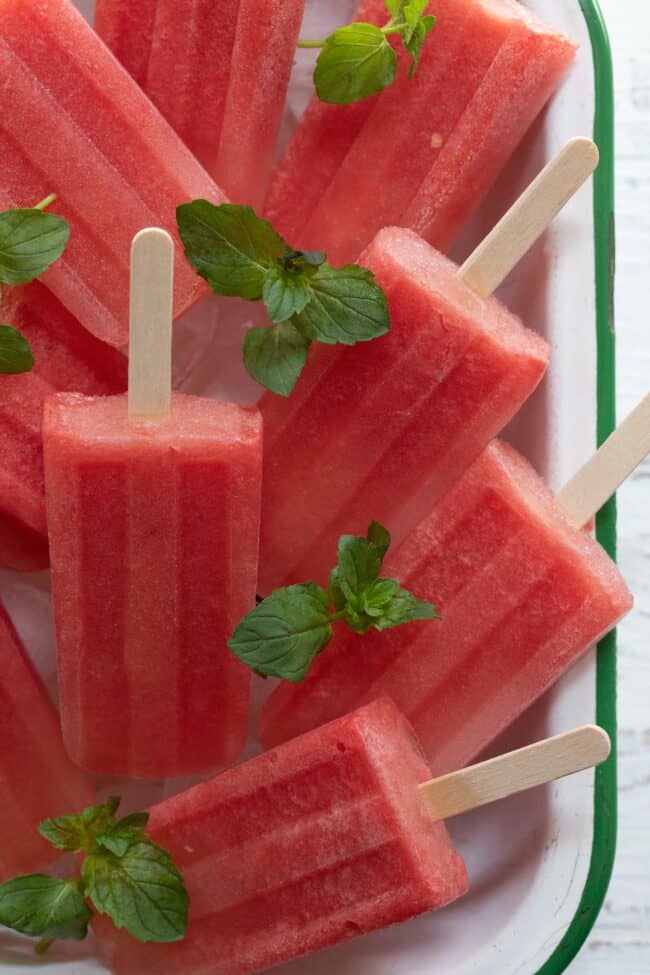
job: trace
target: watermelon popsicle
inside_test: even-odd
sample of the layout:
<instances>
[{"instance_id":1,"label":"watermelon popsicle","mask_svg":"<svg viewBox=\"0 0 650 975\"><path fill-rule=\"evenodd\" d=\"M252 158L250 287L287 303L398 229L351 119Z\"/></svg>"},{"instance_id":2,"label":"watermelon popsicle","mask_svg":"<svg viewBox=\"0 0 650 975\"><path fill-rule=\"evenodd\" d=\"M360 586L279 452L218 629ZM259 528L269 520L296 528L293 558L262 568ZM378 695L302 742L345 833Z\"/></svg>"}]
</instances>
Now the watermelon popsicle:
<instances>
[{"instance_id":1,"label":"watermelon popsicle","mask_svg":"<svg viewBox=\"0 0 650 975\"><path fill-rule=\"evenodd\" d=\"M207 170L214 175L234 202L260 207L264 199L280 127L305 0L231 0L216 11L213 0L149 0L142 10L123 0L98 0L95 15L95 29Z\"/></svg>"},{"instance_id":2,"label":"watermelon popsicle","mask_svg":"<svg viewBox=\"0 0 650 975\"><path fill-rule=\"evenodd\" d=\"M3 376L0 387L0 564L16 570L42 569L49 562L46 524L41 431L43 405L47 396L54 391L75 391L90 395L105 395L123 392L127 384L127 360L120 352L101 342L84 329L44 285L36 283L4 290L0 307L2 321L19 330L29 342L35 359L33 370L14 376Z\"/></svg>"},{"instance_id":3,"label":"watermelon popsicle","mask_svg":"<svg viewBox=\"0 0 650 975\"><path fill-rule=\"evenodd\" d=\"M71 239L64 256L41 279L71 313L94 335L116 346L125 346L128 338L128 255L132 237L142 228L157 222L175 234L175 212L177 205L200 196L221 203L225 197L157 111L68 0L4 0L0 6L0 70L5 81L0 137L0 155L3 163L0 208L20 207L55 192L58 212L70 223ZM178 252L175 318L190 308L207 290Z\"/></svg>"},{"instance_id":4,"label":"watermelon popsicle","mask_svg":"<svg viewBox=\"0 0 650 975\"><path fill-rule=\"evenodd\" d=\"M265 203L264 215L286 240L297 241L312 212L341 165L379 96L374 96L346 105L337 105L323 102L314 94L272 175ZM362 0L351 20L382 26L386 21L387 8L384 0Z\"/></svg>"},{"instance_id":5,"label":"watermelon popsicle","mask_svg":"<svg viewBox=\"0 0 650 975\"><path fill-rule=\"evenodd\" d=\"M170 397L172 240L163 231L144 231L134 240L129 396L103 398L61 394L50 399L45 409L44 432L47 508L52 558L52 578L57 634L60 697L64 738L69 753L80 766L101 774L159 779L215 770L233 762L242 751L248 731L249 673L229 652L225 643L237 619L255 603L261 480L261 421L257 410L180 394Z\"/></svg>"},{"instance_id":6,"label":"watermelon popsicle","mask_svg":"<svg viewBox=\"0 0 650 975\"><path fill-rule=\"evenodd\" d=\"M87 806L92 802L92 788L85 776L68 758L64 750L58 718L45 689L30 660L4 608L0 604L0 737L3 745L0 751L0 881L42 866L59 854L37 834L36 829L41 820Z\"/></svg>"},{"instance_id":7,"label":"watermelon popsicle","mask_svg":"<svg viewBox=\"0 0 650 975\"><path fill-rule=\"evenodd\" d=\"M529 464L510 447L495 440L393 554L389 554L384 570L436 605L442 619L424 631L408 627L359 637L343 633L315 662L306 680L300 685L282 684L265 703L260 716L260 737L268 748L384 693L393 697L415 728L435 774L465 766L630 610L633 600L617 568L597 542L581 529L650 448L650 397L555 499Z\"/></svg>"},{"instance_id":8,"label":"watermelon popsicle","mask_svg":"<svg viewBox=\"0 0 650 975\"><path fill-rule=\"evenodd\" d=\"M593 169L599 154L591 141L576 138L552 160L460 270L411 231L390 228L380 232L361 258L386 293L391 319L390 334L352 348L316 346L289 400L268 394L260 402L265 424L265 460L259 590L263 596L286 582L322 581L341 534L361 534L372 518L386 525L399 543L515 413L541 380L549 360L546 342L528 330L490 294Z\"/></svg>"},{"instance_id":9,"label":"watermelon popsicle","mask_svg":"<svg viewBox=\"0 0 650 975\"><path fill-rule=\"evenodd\" d=\"M116 975L250 975L351 938L447 905L467 891L467 873L447 834L443 819L603 761L611 748L605 732L588 726L446 778L430 781L410 726L386 697L153 808L148 828L155 841L169 848L186 881L191 904L186 940L164 947L141 945L116 932L101 918L94 923L102 949Z\"/></svg>"},{"instance_id":10,"label":"watermelon popsicle","mask_svg":"<svg viewBox=\"0 0 650 975\"><path fill-rule=\"evenodd\" d=\"M525 7L511 0L431 0L426 11L436 16L436 28L425 44L418 72L411 81L402 67L395 83L382 93L360 124L333 173L300 147L307 145L319 146L318 125L327 126L328 115L317 121L313 111L305 115L275 173L265 209L273 223L300 193L301 175L294 172L297 161L309 174L308 201L297 202L302 219L291 224L292 238L300 248L325 250L335 266L353 261L381 228L397 224L414 230L445 253L461 232L534 120L559 85L574 58L576 47L569 39L545 25Z\"/></svg>"}]
</instances>

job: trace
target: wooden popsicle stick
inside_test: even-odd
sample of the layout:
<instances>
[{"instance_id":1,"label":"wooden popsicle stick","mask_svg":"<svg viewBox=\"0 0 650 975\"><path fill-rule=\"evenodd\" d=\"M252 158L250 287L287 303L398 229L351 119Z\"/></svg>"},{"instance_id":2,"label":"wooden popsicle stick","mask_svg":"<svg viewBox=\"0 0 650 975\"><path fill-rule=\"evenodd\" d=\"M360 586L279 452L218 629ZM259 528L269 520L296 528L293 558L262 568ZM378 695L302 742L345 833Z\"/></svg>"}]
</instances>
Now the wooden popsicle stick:
<instances>
[{"instance_id":1,"label":"wooden popsicle stick","mask_svg":"<svg viewBox=\"0 0 650 975\"><path fill-rule=\"evenodd\" d=\"M173 299L174 243L168 232L158 228L147 228L138 233L133 240L131 254L131 275L128 410L130 419L161 419L169 414L171 402L171 379Z\"/></svg>"},{"instance_id":2,"label":"wooden popsicle stick","mask_svg":"<svg viewBox=\"0 0 650 975\"><path fill-rule=\"evenodd\" d=\"M458 275L470 288L483 297L490 295L503 281L565 205L593 172L598 164L599 154L595 143L586 138L576 138L569 141L555 158L551 160L460 268Z\"/></svg>"},{"instance_id":3,"label":"wooden popsicle stick","mask_svg":"<svg viewBox=\"0 0 650 975\"><path fill-rule=\"evenodd\" d=\"M649 393L618 427L584 466L574 476L556 496L556 500L574 524L581 528L587 524L622 483L643 460L650 451L650 395Z\"/></svg>"},{"instance_id":4,"label":"wooden popsicle stick","mask_svg":"<svg viewBox=\"0 0 650 975\"><path fill-rule=\"evenodd\" d=\"M611 749L610 739L606 732L597 726L588 725L430 781L419 786L419 794L432 820L439 821L600 764L607 759Z\"/></svg>"}]
</instances>

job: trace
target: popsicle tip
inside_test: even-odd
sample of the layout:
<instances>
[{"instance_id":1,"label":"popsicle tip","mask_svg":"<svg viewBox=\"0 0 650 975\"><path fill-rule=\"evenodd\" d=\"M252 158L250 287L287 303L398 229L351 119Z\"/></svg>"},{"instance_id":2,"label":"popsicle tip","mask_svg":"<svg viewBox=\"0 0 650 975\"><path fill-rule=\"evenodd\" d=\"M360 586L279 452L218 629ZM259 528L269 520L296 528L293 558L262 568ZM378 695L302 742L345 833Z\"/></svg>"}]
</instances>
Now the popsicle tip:
<instances>
[{"instance_id":1,"label":"popsicle tip","mask_svg":"<svg viewBox=\"0 0 650 975\"><path fill-rule=\"evenodd\" d=\"M578 136L569 140L566 147L575 153L579 152L584 160L586 168L592 172L597 168L600 158L599 148L591 138L584 136Z\"/></svg>"},{"instance_id":2,"label":"popsicle tip","mask_svg":"<svg viewBox=\"0 0 650 975\"><path fill-rule=\"evenodd\" d=\"M159 242L161 246L173 249L173 240L171 236L165 229L158 227L145 227L134 235L132 242L132 251L143 245L143 242Z\"/></svg>"},{"instance_id":3,"label":"popsicle tip","mask_svg":"<svg viewBox=\"0 0 650 975\"><path fill-rule=\"evenodd\" d=\"M587 725L584 730L590 737L593 750L592 755L594 765L599 765L606 761L611 753L611 741L607 732L599 726L595 725Z\"/></svg>"}]
</instances>

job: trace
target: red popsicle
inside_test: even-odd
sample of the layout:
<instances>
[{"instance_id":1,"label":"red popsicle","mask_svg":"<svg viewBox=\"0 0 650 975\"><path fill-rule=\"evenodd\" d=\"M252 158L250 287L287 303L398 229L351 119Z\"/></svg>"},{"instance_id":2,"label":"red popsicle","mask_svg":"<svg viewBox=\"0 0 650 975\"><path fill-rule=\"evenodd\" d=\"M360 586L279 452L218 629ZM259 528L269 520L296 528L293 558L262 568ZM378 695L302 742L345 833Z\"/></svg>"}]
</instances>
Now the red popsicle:
<instances>
[{"instance_id":1,"label":"red popsicle","mask_svg":"<svg viewBox=\"0 0 650 975\"><path fill-rule=\"evenodd\" d=\"M432 0L426 9L437 17L436 27L424 46L421 64L413 81L402 72L398 81L381 95L326 192L322 192L309 221L297 238L297 246L324 249L334 266L353 261L380 228L397 224L413 229L443 252L447 251L472 215L539 112L557 88L575 56L575 44L542 23L515 0Z\"/></svg>"},{"instance_id":2,"label":"red popsicle","mask_svg":"<svg viewBox=\"0 0 650 975\"><path fill-rule=\"evenodd\" d=\"M97 773L155 779L211 771L229 764L239 756L247 737L250 673L228 650L226 642L239 618L255 605L261 481L261 421L258 411L204 398L170 394L172 240L164 231L143 231L134 242L129 396L99 398L60 393L45 404L44 437L48 522L52 554L52 577L57 633L60 696L65 747L77 763Z\"/></svg>"},{"instance_id":3,"label":"red popsicle","mask_svg":"<svg viewBox=\"0 0 650 975\"><path fill-rule=\"evenodd\" d=\"M45 689L22 645L4 608L0 605L0 782L0 881L38 869L59 855L36 831L39 823L45 818L84 808L92 803L92 789L84 774L71 763L64 751L58 718Z\"/></svg>"},{"instance_id":4,"label":"red popsicle","mask_svg":"<svg viewBox=\"0 0 650 975\"><path fill-rule=\"evenodd\" d=\"M443 619L426 627L404 626L382 633L371 631L362 637L342 630L313 666L304 683L294 685L284 682L264 705L260 720L260 736L268 748L383 694L391 695L412 723L436 775L465 766L553 683L585 650L611 629L632 606L632 598L616 567L596 541L573 525L529 464L508 445L494 441L386 562L383 571L434 604Z\"/></svg>"},{"instance_id":5,"label":"red popsicle","mask_svg":"<svg viewBox=\"0 0 650 975\"><path fill-rule=\"evenodd\" d=\"M101 339L122 347L128 340L128 258L131 239L142 228L156 222L176 234L175 210L178 205L201 196L220 204L226 198L68 0L4 0L0 5L0 72L4 80L2 115L0 121L0 158L2 162L1 208L21 207L56 192L58 213L70 223L72 237L63 257L43 275L43 281L82 324ZM208 290L178 251L175 315L180 316Z\"/></svg>"},{"instance_id":6,"label":"red popsicle","mask_svg":"<svg viewBox=\"0 0 650 975\"><path fill-rule=\"evenodd\" d=\"M206 169L213 173L217 163L240 0L232 0L215 6L214 0L146 0L145 4L134 5L130 0L96 0L94 27L96 31L142 88Z\"/></svg>"},{"instance_id":7,"label":"red popsicle","mask_svg":"<svg viewBox=\"0 0 650 975\"><path fill-rule=\"evenodd\" d=\"M147 832L170 852L184 876L190 896L190 925L184 942L162 946L138 944L99 919L95 926L104 950L116 975L247 975L442 906L464 894L468 885L464 865L453 849L443 823L432 823L416 789L429 775L411 731L391 701L383 700L225 773L153 808Z\"/></svg>"},{"instance_id":8,"label":"red popsicle","mask_svg":"<svg viewBox=\"0 0 650 975\"><path fill-rule=\"evenodd\" d=\"M457 277L457 267L408 230L382 230L360 261L373 272L388 298L392 331L382 338L350 348L317 348L288 402L268 393L262 401L266 439L259 591L264 595L285 582L322 581L341 533L362 534L372 517L387 525L396 539L401 540L519 408L541 379L549 359L544 340L528 330L494 298L482 299Z\"/></svg>"},{"instance_id":9,"label":"red popsicle","mask_svg":"<svg viewBox=\"0 0 650 975\"><path fill-rule=\"evenodd\" d=\"M299 237L310 216L341 165L379 96L364 99L349 105L336 105L323 102L314 94L273 173L265 204L265 216L282 236L293 244ZM387 19L386 0L362 0L351 21L383 25Z\"/></svg>"},{"instance_id":10,"label":"red popsicle","mask_svg":"<svg viewBox=\"0 0 650 975\"><path fill-rule=\"evenodd\" d=\"M5 289L0 306L1 320L19 330L29 341L35 360L33 371L14 376L3 376L0 385L0 563L17 570L43 568L48 564L41 431L43 404L50 393L57 391L76 391L91 395L104 395L122 392L127 385L127 360L120 352L101 342L84 329L44 285L35 282L27 286Z\"/></svg>"}]
</instances>

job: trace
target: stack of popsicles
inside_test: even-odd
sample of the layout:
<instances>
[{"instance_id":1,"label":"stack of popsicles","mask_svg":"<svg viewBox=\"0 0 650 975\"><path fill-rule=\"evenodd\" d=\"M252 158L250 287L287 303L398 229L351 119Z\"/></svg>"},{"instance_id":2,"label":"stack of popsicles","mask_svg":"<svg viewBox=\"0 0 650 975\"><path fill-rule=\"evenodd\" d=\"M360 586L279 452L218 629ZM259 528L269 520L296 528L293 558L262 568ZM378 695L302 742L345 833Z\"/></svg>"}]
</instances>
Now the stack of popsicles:
<instances>
[{"instance_id":1,"label":"stack of popsicles","mask_svg":"<svg viewBox=\"0 0 650 975\"><path fill-rule=\"evenodd\" d=\"M398 81L373 101L351 106L324 106L314 100L301 120L273 177L265 207L267 217L293 246L327 251L330 262L336 265L353 261L381 228L395 224L413 229L444 252L451 246L546 102L555 91L574 58L575 45L514 0L431 0L426 11L437 16L437 25L425 47L416 77L409 81L402 67ZM385 3L364 2L353 19L385 24Z\"/></svg>"},{"instance_id":2,"label":"stack of popsicles","mask_svg":"<svg viewBox=\"0 0 650 975\"><path fill-rule=\"evenodd\" d=\"M121 0L97 0L94 28L201 162L234 201L260 207L264 200L282 119L288 85L303 13L304 0L231 0L216 7L212 0L149 0L143 8Z\"/></svg>"}]
</instances>

